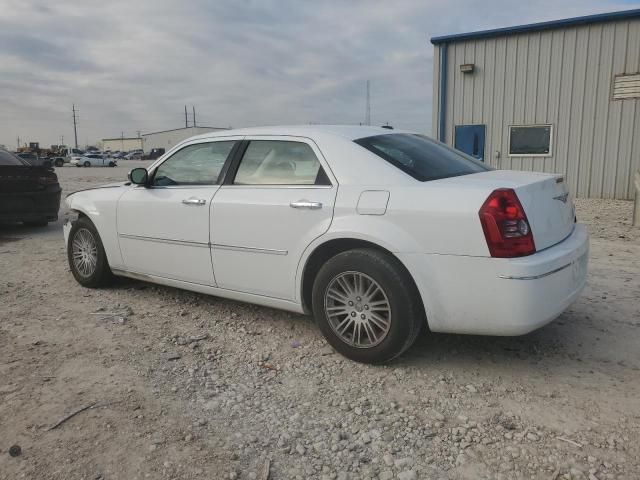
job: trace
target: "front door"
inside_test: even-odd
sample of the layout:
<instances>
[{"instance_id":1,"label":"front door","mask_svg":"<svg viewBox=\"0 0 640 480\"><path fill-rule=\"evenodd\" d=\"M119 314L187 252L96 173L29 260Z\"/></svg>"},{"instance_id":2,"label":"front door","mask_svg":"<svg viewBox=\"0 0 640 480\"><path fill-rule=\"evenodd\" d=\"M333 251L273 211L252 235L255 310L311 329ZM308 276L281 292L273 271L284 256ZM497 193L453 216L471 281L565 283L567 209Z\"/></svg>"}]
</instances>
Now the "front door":
<instances>
[{"instance_id":1,"label":"front door","mask_svg":"<svg viewBox=\"0 0 640 480\"><path fill-rule=\"evenodd\" d=\"M485 125L457 125L455 128L455 148L481 161L484 161L485 149Z\"/></svg>"},{"instance_id":2,"label":"front door","mask_svg":"<svg viewBox=\"0 0 640 480\"><path fill-rule=\"evenodd\" d=\"M243 144L245 150L238 163L232 165L227 179L214 198L212 209L211 236L213 263L218 286L227 289L288 300L295 300L295 277L298 264L304 250L313 240L327 231L332 220L337 183L327 176L321 153L312 141L297 137L247 137L248 144Z\"/></svg>"},{"instance_id":3,"label":"front door","mask_svg":"<svg viewBox=\"0 0 640 480\"><path fill-rule=\"evenodd\" d=\"M137 273L149 274L165 278L212 286L216 284L212 268L209 238L210 204L219 187L220 172L238 138L212 141L208 140L188 145L176 151L151 172L148 186L137 186L125 193L118 202L117 221L119 244L127 270Z\"/></svg>"}]
</instances>

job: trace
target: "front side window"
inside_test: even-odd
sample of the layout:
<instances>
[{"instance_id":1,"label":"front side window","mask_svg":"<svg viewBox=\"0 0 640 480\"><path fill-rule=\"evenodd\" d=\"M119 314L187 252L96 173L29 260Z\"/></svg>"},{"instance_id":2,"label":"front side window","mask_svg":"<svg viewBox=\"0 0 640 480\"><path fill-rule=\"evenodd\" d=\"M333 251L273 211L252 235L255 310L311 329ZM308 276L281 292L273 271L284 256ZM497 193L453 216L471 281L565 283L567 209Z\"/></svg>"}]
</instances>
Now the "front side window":
<instances>
[{"instance_id":1,"label":"front side window","mask_svg":"<svg viewBox=\"0 0 640 480\"><path fill-rule=\"evenodd\" d=\"M217 141L219 142L201 143L187 146L173 154L156 169L153 180L153 186L200 185L213 185L217 183L223 167L236 141Z\"/></svg>"},{"instance_id":2,"label":"front side window","mask_svg":"<svg viewBox=\"0 0 640 480\"><path fill-rule=\"evenodd\" d=\"M527 126L509 126L509 156L551 156L552 125L529 125Z\"/></svg>"},{"instance_id":3,"label":"front side window","mask_svg":"<svg viewBox=\"0 0 640 480\"><path fill-rule=\"evenodd\" d=\"M491 170L491 168L467 155L422 135L397 133L367 137L355 140L356 143L382 158L419 181L427 181L464 175Z\"/></svg>"},{"instance_id":4,"label":"front side window","mask_svg":"<svg viewBox=\"0 0 640 480\"><path fill-rule=\"evenodd\" d=\"M325 184L324 180L324 172L319 161L310 146L305 143L289 141L252 140L249 144L240 163L235 177L234 184L239 185L313 185L317 183Z\"/></svg>"}]
</instances>

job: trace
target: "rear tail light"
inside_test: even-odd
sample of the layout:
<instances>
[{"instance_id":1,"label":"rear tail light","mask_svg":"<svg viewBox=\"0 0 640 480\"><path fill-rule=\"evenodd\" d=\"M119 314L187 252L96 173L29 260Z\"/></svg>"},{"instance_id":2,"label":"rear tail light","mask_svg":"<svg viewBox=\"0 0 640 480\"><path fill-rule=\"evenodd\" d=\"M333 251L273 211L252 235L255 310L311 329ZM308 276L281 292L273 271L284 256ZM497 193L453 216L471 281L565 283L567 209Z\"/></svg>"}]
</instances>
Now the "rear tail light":
<instances>
[{"instance_id":1,"label":"rear tail light","mask_svg":"<svg viewBox=\"0 0 640 480\"><path fill-rule=\"evenodd\" d=\"M533 254L536 250L531 230L524 210L514 190L505 188L494 190L483 204L479 212L479 216L490 253L492 257L507 258L518 257Z\"/></svg>"}]
</instances>

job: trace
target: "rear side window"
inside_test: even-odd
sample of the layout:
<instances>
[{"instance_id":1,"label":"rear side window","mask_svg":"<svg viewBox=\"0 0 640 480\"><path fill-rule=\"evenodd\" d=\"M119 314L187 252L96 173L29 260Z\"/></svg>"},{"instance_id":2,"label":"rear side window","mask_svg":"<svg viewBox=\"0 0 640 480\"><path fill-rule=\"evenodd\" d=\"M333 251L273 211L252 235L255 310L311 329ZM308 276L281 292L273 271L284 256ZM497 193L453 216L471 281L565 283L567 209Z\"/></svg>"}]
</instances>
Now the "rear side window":
<instances>
[{"instance_id":1,"label":"rear side window","mask_svg":"<svg viewBox=\"0 0 640 480\"><path fill-rule=\"evenodd\" d=\"M0 165L7 166L11 165L12 166L23 166L27 164L18 157L4 150L0 150Z\"/></svg>"},{"instance_id":2,"label":"rear side window","mask_svg":"<svg viewBox=\"0 0 640 480\"><path fill-rule=\"evenodd\" d=\"M305 185L326 184L326 177L320 163L310 146L301 142L261 140L251 140L242 158L235 177L234 184L239 185Z\"/></svg>"},{"instance_id":3,"label":"rear side window","mask_svg":"<svg viewBox=\"0 0 640 480\"><path fill-rule=\"evenodd\" d=\"M356 143L382 158L419 181L426 181L465 175L491 170L491 168L468 156L441 143L432 140L422 135L397 133L367 137L355 140Z\"/></svg>"},{"instance_id":4,"label":"rear side window","mask_svg":"<svg viewBox=\"0 0 640 480\"><path fill-rule=\"evenodd\" d=\"M176 152L159 166L156 170L153 181L153 186L200 185L213 185L217 183L223 167L236 141L219 141L208 143L201 143L187 146Z\"/></svg>"}]
</instances>

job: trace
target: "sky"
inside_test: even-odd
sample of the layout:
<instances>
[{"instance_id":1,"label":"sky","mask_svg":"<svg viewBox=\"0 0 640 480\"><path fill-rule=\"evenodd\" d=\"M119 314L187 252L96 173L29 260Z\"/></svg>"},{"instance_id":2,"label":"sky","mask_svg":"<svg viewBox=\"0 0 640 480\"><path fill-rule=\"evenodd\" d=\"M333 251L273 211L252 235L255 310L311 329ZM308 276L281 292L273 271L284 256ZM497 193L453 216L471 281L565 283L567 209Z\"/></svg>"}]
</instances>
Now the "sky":
<instances>
[{"instance_id":1,"label":"sky","mask_svg":"<svg viewBox=\"0 0 640 480\"><path fill-rule=\"evenodd\" d=\"M217 127L312 123L355 124L365 121L367 79L370 83L371 123L429 133L431 129L433 36L480 30L640 7L640 2L621 0L483 0L326 0L191 0L187 1L149 0L0 0L0 143L15 149L18 135L23 143L37 141L43 146L62 143L73 144L72 104L78 109L78 142L81 146L109 138L184 127L184 105L195 106L197 125Z\"/></svg>"}]
</instances>

